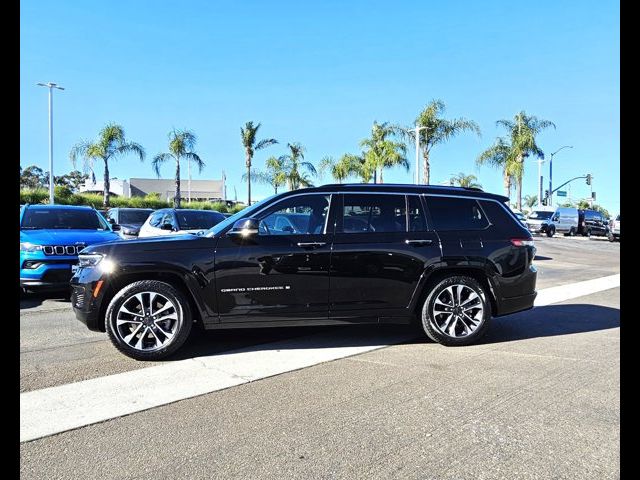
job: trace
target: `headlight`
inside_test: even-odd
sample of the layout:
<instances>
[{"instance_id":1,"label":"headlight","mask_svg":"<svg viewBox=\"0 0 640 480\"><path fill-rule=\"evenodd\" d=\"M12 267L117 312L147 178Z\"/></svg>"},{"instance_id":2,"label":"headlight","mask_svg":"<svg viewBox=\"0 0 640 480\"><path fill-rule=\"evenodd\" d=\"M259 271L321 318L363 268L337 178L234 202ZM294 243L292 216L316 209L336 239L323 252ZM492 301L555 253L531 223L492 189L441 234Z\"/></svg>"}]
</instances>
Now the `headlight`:
<instances>
[{"instance_id":1,"label":"headlight","mask_svg":"<svg viewBox=\"0 0 640 480\"><path fill-rule=\"evenodd\" d=\"M79 260L79 267L93 267L98 265L102 260L104 256L100 254L81 254L78 256Z\"/></svg>"},{"instance_id":2,"label":"headlight","mask_svg":"<svg viewBox=\"0 0 640 480\"><path fill-rule=\"evenodd\" d=\"M44 248L40 245L36 245L28 242L21 242L20 245L20 251L23 252L31 252L40 251Z\"/></svg>"}]
</instances>

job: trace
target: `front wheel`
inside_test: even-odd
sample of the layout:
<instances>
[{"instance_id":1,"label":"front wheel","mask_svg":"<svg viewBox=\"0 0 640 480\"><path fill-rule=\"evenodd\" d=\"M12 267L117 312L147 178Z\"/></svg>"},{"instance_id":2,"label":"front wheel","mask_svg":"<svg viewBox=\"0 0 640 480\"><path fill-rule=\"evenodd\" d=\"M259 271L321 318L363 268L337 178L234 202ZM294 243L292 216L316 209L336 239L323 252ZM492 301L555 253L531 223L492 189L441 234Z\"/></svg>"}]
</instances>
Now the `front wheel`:
<instances>
[{"instance_id":1,"label":"front wheel","mask_svg":"<svg viewBox=\"0 0 640 480\"><path fill-rule=\"evenodd\" d=\"M613 242L615 241L615 237L610 231L607 236L608 236L608 238L609 242Z\"/></svg>"},{"instance_id":2,"label":"front wheel","mask_svg":"<svg viewBox=\"0 0 640 480\"><path fill-rule=\"evenodd\" d=\"M139 360L159 360L170 355L183 345L189 335L192 325L192 318L188 301L180 291L168 283L151 280L132 282L116 294L108 306L105 319L105 327L111 341L117 349L129 357Z\"/></svg>"},{"instance_id":3,"label":"front wheel","mask_svg":"<svg viewBox=\"0 0 640 480\"><path fill-rule=\"evenodd\" d=\"M553 236L555 233L555 228L551 227L550 226L547 230L546 235L547 233L547 237L553 237Z\"/></svg>"},{"instance_id":4,"label":"front wheel","mask_svg":"<svg viewBox=\"0 0 640 480\"><path fill-rule=\"evenodd\" d=\"M466 276L450 276L437 283L427 297L422 310L422 327L429 338L443 345L450 346L460 346L474 343L486 332L491 316L491 309L484 289L477 280Z\"/></svg>"}]
</instances>

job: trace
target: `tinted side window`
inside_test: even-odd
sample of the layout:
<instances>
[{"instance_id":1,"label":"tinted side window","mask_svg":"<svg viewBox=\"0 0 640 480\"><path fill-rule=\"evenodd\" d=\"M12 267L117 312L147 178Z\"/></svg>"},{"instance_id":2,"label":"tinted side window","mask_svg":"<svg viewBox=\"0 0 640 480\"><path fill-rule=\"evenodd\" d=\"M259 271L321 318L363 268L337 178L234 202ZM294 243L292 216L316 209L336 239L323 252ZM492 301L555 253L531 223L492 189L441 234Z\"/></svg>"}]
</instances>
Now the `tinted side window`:
<instances>
[{"instance_id":1,"label":"tinted side window","mask_svg":"<svg viewBox=\"0 0 640 480\"><path fill-rule=\"evenodd\" d=\"M341 221L343 233L406 232L406 208L404 195L347 194L345 196Z\"/></svg>"},{"instance_id":2,"label":"tinted side window","mask_svg":"<svg viewBox=\"0 0 640 480\"><path fill-rule=\"evenodd\" d=\"M427 231L427 224L425 214L420 198L416 195L407 195L408 205L408 211L409 231Z\"/></svg>"},{"instance_id":3,"label":"tinted side window","mask_svg":"<svg viewBox=\"0 0 640 480\"><path fill-rule=\"evenodd\" d=\"M259 227L259 235L280 235L323 234L329 207L329 195L302 195L286 199L276 204L273 208L269 209L261 219Z\"/></svg>"},{"instance_id":4,"label":"tinted side window","mask_svg":"<svg viewBox=\"0 0 640 480\"><path fill-rule=\"evenodd\" d=\"M516 235L521 233L522 225L518 220L514 218L512 214L504 208L498 202L486 200L480 200L479 202L490 223L502 232L506 234L512 234ZM529 217L543 220L547 224L554 212L543 212L539 215Z\"/></svg>"},{"instance_id":5,"label":"tinted side window","mask_svg":"<svg viewBox=\"0 0 640 480\"><path fill-rule=\"evenodd\" d=\"M164 212L159 211L152 214L152 215L149 222L151 226L159 228L160 226L160 221L164 215Z\"/></svg>"},{"instance_id":6,"label":"tinted side window","mask_svg":"<svg viewBox=\"0 0 640 480\"><path fill-rule=\"evenodd\" d=\"M430 214L436 230L480 230L485 228L489 225L488 221L476 200L463 198L447 197L427 196L425 197Z\"/></svg>"}]
</instances>

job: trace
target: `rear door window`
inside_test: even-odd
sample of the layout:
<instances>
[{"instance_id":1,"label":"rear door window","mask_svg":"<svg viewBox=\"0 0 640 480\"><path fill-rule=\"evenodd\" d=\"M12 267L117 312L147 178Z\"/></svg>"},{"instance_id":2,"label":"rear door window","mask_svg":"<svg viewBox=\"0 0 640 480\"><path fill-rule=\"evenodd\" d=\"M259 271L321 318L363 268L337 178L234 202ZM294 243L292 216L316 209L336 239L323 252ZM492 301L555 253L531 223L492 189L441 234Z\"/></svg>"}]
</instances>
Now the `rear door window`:
<instances>
[{"instance_id":1,"label":"rear door window","mask_svg":"<svg viewBox=\"0 0 640 480\"><path fill-rule=\"evenodd\" d=\"M433 227L437 230L481 230L489 227L489 222L476 200L464 198L431 196L427 195L425 198L431 217L433 223Z\"/></svg>"},{"instance_id":2,"label":"rear door window","mask_svg":"<svg viewBox=\"0 0 640 480\"><path fill-rule=\"evenodd\" d=\"M406 232L406 205L405 196L392 194L388 195L368 194L344 194L343 199L343 209L339 224L339 230L343 233L377 233Z\"/></svg>"}]
</instances>

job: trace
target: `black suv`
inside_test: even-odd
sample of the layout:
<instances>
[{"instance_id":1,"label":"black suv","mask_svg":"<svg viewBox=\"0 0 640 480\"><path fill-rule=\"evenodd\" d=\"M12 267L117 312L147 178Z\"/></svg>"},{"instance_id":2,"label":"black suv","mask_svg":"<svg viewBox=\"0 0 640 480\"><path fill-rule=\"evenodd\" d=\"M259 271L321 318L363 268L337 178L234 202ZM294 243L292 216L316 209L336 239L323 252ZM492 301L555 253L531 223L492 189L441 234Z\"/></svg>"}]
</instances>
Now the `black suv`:
<instances>
[{"instance_id":1,"label":"black suv","mask_svg":"<svg viewBox=\"0 0 640 480\"><path fill-rule=\"evenodd\" d=\"M173 353L185 342L194 322L207 329L277 326L416 322L432 340L445 345L466 345L478 340L487 329L490 318L532 308L535 296L536 270L532 263L535 253L532 237L505 204L508 198L474 189L435 186L351 184L316 187L279 194L255 204L215 225L204 236L184 235L141 239L87 247L80 256L80 266L72 279L72 302L77 318L91 330L106 331L115 347L135 359L155 360Z\"/></svg>"}]
</instances>

